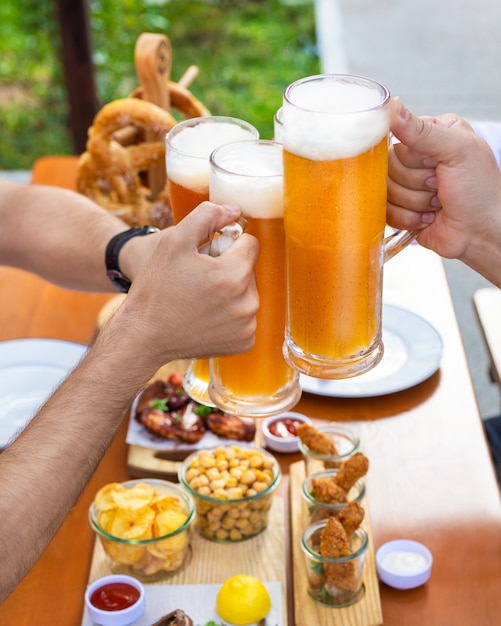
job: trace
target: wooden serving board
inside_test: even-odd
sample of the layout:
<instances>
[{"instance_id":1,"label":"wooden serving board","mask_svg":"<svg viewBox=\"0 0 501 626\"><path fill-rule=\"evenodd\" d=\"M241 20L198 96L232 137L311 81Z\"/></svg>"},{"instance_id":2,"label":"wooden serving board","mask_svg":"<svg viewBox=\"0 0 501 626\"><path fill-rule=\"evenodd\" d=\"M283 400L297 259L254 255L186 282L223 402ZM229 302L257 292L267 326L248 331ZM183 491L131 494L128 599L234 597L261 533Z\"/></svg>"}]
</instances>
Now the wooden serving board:
<instances>
[{"instance_id":1,"label":"wooden serving board","mask_svg":"<svg viewBox=\"0 0 501 626\"><path fill-rule=\"evenodd\" d=\"M162 458L156 450L133 445L128 446L127 467L131 478L145 478L153 476L177 482L178 471L183 462Z\"/></svg>"},{"instance_id":2,"label":"wooden serving board","mask_svg":"<svg viewBox=\"0 0 501 626\"><path fill-rule=\"evenodd\" d=\"M366 498L361 503L365 510L365 516L362 526L368 535L369 545L365 561L363 579L365 590L363 597L354 605L342 608L330 608L319 605L310 597L307 591L308 586L304 558L300 542L302 533L308 525L307 516L307 506L301 494L301 487L305 477L305 466L303 460L290 465L291 531L293 567L294 607L295 626L364 626L379 626L383 623L378 581L376 572L374 547Z\"/></svg>"},{"instance_id":3,"label":"wooden serving board","mask_svg":"<svg viewBox=\"0 0 501 626\"><path fill-rule=\"evenodd\" d=\"M287 615L287 594L285 520L284 501L280 496L275 496L270 511L268 527L260 535L248 540L231 544L216 543L205 539L194 529L191 535L190 542L192 551L190 563L178 573L156 584L182 585L189 584L218 584L224 582L229 577L243 573L254 576L263 581L279 581L282 588L282 610L284 626L288 624ZM96 537L89 578L89 583L112 572L109 559L103 549L100 540Z\"/></svg>"}]
</instances>

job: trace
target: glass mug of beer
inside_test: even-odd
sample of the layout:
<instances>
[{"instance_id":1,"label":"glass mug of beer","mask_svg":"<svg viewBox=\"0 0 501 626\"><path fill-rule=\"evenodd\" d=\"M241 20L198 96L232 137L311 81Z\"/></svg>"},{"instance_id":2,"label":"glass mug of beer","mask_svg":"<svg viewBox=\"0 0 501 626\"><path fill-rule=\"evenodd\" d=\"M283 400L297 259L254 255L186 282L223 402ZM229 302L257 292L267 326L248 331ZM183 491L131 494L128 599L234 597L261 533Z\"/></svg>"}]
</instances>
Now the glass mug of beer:
<instances>
[{"instance_id":1,"label":"glass mug of beer","mask_svg":"<svg viewBox=\"0 0 501 626\"><path fill-rule=\"evenodd\" d=\"M274 141L282 143L282 129L283 121L282 123L283 108L281 107L275 112L274 119Z\"/></svg>"},{"instance_id":2,"label":"glass mug of beer","mask_svg":"<svg viewBox=\"0 0 501 626\"><path fill-rule=\"evenodd\" d=\"M239 205L247 222L246 232L254 235L260 241L260 251L255 271L260 300L254 348L242 354L211 358L209 394L215 405L224 411L250 417L262 417L277 414L292 408L299 400L301 395L298 372L289 366L283 356L286 298L285 257L285 242L283 222L283 165L282 146L274 141L256 140L231 143L214 150L210 158L210 200L217 203L233 203Z\"/></svg>"},{"instance_id":3,"label":"glass mug of beer","mask_svg":"<svg viewBox=\"0 0 501 626\"><path fill-rule=\"evenodd\" d=\"M287 87L283 98L281 138L284 148L284 219L286 238L288 297L284 353L290 364L300 372L317 378L340 379L358 375L373 368L382 359L383 351L381 319L383 264L414 239L416 232L400 231L385 239L389 131L390 113L389 109L390 95L386 87L370 79L347 75L317 75L298 80Z\"/></svg>"},{"instance_id":4,"label":"glass mug of beer","mask_svg":"<svg viewBox=\"0 0 501 626\"><path fill-rule=\"evenodd\" d=\"M174 223L176 224L202 202L209 199L209 156L214 149L227 142L245 139L256 139L260 136L257 129L245 121L236 118L221 116L206 116L208 117L193 118L176 124L168 133L166 139L166 160L167 182ZM209 372L209 358L191 360L184 377L183 386L190 397L203 404L212 404L208 394Z\"/></svg>"}]
</instances>

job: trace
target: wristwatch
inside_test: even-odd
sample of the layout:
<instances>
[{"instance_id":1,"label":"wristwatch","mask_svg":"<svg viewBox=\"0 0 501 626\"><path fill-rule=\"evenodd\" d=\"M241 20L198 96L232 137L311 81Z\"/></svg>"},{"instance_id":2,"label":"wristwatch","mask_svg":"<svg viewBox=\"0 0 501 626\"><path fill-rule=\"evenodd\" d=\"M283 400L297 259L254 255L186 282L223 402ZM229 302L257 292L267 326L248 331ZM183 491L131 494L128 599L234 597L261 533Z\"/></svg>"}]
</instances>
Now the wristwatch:
<instances>
[{"instance_id":1,"label":"wristwatch","mask_svg":"<svg viewBox=\"0 0 501 626\"><path fill-rule=\"evenodd\" d=\"M122 246L130 239L137 236L144 236L156 232L160 229L150 226L142 226L133 228L118 234L111 238L107 245L105 253L106 274L116 288L123 293L127 293L132 285L131 281L121 272L118 257Z\"/></svg>"}]
</instances>

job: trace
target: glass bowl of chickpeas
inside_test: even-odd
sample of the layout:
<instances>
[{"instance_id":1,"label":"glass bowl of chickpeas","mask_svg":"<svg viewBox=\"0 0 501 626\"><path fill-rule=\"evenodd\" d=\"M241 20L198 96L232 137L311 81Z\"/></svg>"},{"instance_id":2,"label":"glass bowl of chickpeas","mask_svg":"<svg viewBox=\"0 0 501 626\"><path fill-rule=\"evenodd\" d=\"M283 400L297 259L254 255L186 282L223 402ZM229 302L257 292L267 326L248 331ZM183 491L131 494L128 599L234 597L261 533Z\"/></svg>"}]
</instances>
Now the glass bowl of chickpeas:
<instances>
[{"instance_id":1,"label":"glass bowl of chickpeas","mask_svg":"<svg viewBox=\"0 0 501 626\"><path fill-rule=\"evenodd\" d=\"M249 539L259 534L266 528L274 493L281 477L280 467L276 459L265 450L255 447L242 447L235 445L227 445L195 452L185 459L179 472L179 480L194 500L196 513L195 526L202 536L213 541L225 543L237 542Z\"/></svg>"}]
</instances>

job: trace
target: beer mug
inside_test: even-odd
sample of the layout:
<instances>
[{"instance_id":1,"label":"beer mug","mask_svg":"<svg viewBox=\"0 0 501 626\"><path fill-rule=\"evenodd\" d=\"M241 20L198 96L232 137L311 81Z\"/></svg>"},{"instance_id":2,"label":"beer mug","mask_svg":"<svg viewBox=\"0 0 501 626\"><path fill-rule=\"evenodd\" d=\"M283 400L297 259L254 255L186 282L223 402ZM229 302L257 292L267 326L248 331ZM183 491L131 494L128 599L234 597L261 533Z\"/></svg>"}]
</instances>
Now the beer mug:
<instances>
[{"instance_id":1,"label":"beer mug","mask_svg":"<svg viewBox=\"0 0 501 626\"><path fill-rule=\"evenodd\" d=\"M390 117L388 88L373 80L352 75L317 75L298 80L286 88L283 99L281 137L284 149L284 216L287 264L287 318L284 353L289 363L301 373L318 378L339 379L358 375L373 368L382 359L382 296L383 264L414 239L416 232L400 231L385 239L389 131Z\"/></svg>"},{"instance_id":2,"label":"beer mug","mask_svg":"<svg viewBox=\"0 0 501 626\"><path fill-rule=\"evenodd\" d=\"M223 204L232 203L240 205L247 223L246 232L253 234L260 242L259 257L255 269L260 301L254 347L242 354L211 358L209 394L215 405L224 411L252 417L262 417L277 414L292 408L299 400L301 393L298 373L285 362L282 349L284 337L286 297L285 259L285 242L283 222L283 167L282 146L275 142L260 140L230 143L217 149L210 156L210 201Z\"/></svg>"},{"instance_id":3,"label":"beer mug","mask_svg":"<svg viewBox=\"0 0 501 626\"><path fill-rule=\"evenodd\" d=\"M282 143L282 128L283 124L282 119L283 111L283 107L281 107L274 113L274 141Z\"/></svg>"},{"instance_id":4,"label":"beer mug","mask_svg":"<svg viewBox=\"0 0 501 626\"><path fill-rule=\"evenodd\" d=\"M227 142L245 139L256 139L260 136L258 130L246 121L235 118L222 116L209 116L189 119L175 125L166 136L166 166L168 191L175 225L202 202L209 199L209 156L214 149ZM184 377L183 386L190 397L203 404L212 404L208 394L209 372L209 358L191 360Z\"/></svg>"}]
</instances>

